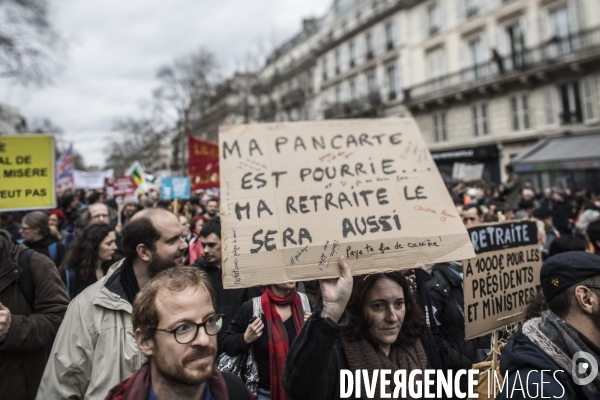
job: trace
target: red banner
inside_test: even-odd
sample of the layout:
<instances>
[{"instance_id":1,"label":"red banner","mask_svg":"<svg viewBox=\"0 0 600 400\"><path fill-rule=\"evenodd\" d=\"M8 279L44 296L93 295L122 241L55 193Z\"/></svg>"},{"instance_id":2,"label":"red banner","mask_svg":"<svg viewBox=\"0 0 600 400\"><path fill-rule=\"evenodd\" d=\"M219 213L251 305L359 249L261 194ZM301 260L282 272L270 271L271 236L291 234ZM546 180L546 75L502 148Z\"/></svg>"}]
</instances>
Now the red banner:
<instances>
[{"instance_id":1,"label":"red banner","mask_svg":"<svg viewBox=\"0 0 600 400\"><path fill-rule=\"evenodd\" d=\"M122 201L126 198L135 196L137 186L133 180L132 176L118 176L111 178L105 178L104 195L106 199L116 199L118 203Z\"/></svg>"},{"instance_id":2,"label":"red banner","mask_svg":"<svg viewBox=\"0 0 600 400\"><path fill-rule=\"evenodd\" d=\"M188 174L191 179L191 190L194 191L199 189L218 188L220 184L219 169L219 152L217 143L212 142L199 139L192 136L188 136L188 149L189 153L188 170Z\"/></svg>"}]
</instances>

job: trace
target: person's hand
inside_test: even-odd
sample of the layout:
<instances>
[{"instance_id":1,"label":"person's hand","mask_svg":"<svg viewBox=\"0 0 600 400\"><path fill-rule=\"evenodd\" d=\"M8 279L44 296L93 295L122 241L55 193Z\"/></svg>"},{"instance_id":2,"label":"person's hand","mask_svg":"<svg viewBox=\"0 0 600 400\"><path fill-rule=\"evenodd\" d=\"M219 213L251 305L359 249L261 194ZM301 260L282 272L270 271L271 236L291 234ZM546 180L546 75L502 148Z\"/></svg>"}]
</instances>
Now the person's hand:
<instances>
[{"instance_id":1,"label":"person's hand","mask_svg":"<svg viewBox=\"0 0 600 400\"><path fill-rule=\"evenodd\" d=\"M6 338L11 325L11 314L9 309L5 307L1 302L0 305L0 342L3 342Z\"/></svg>"},{"instance_id":2,"label":"person's hand","mask_svg":"<svg viewBox=\"0 0 600 400\"><path fill-rule=\"evenodd\" d=\"M304 322L305 322L309 319L312 314L309 312L305 312L304 315Z\"/></svg>"},{"instance_id":3,"label":"person's hand","mask_svg":"<svg viewBox=\"0 0 600 400\"><path fill-rule=\"evenodd\" d=\"M353 278L349 267L346 262L345 257L342 256L339 261L341 275L338 279L319 280L323 302L323 308L321 312L321 318L329 318L338 323L351 296L353 284Z\"/></svg>"},{"instance_id":4,"label":"person's hand","mask_svg":"<svg viewBox=\"0 0 600 400\"><path fill-rule=\"evenodd\" d=\"M261 319L257 318L255 321L249 324L244 334L244 341L246 344L250 344L257 340L261 337L264 327L264 325Z\"/></svg>"}]
</instances>

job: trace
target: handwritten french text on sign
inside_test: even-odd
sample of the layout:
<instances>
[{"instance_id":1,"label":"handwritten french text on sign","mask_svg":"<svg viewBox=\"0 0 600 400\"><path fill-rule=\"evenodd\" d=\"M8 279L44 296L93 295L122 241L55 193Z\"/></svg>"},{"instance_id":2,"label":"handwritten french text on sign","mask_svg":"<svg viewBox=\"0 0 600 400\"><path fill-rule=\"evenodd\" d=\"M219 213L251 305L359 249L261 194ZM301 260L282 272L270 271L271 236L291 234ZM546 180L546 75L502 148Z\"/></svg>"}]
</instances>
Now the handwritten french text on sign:
<instances>
[{"instance_id":1,"label":"handwritten french text on sign","mask_svg":"<svg viewBox=\"0 0 600 400\"><path fill-rule=\"evenodd\" d=\"M228 288L335 277L339 275L338 260L342 255L347 257L354 274L419 267L424 264L470 258L474 256L471 244L442 179L413 119L401 119L322 121L246 125L222 127L220 132L221 202L224 284Z\"/></svg>"},{"instance_id":2,"label":"handwritten french text on sign","mask_svg":"<svg viewBox=\"0 0 600 400\"><path fill-rule=\"evenodd\" d=\"M515 222L477 226L468 229L473 246L477 254L476 258L463 261L464 283L464 308L466 328L466 338L469 339L480 336L524 319L524 310L535 294L535 288L539 283L539 278L542 261L538 240L536 223L532 221L515 221Z\"/></svg>"},{"instance_id":3,"label":"handwritten french text on sign","mask_svg":"<svg viewBox=\"0 0 600 400\"><path fill-rule=\"evenodd\" d=\"M52 136L33 135L31 136L12 136L0 137L0 211L55 208L54 140Z\"/></svg>"}]
</instances>

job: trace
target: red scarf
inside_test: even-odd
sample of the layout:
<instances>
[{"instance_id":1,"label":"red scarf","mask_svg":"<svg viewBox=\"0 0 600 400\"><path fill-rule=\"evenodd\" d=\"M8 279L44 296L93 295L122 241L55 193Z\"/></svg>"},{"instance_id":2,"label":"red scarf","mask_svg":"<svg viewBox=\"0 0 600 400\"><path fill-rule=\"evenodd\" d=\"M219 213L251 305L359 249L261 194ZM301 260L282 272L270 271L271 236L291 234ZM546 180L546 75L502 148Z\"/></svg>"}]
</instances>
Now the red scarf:
<instances>
[{"instance_id":1,"label":"red scarf","mask_svg":"<svg viewBox=\"0 0 600 400\"><path fill-rule=\"evenodd\" d=\"M261 296L261 302L262 308L267 324L269 357L270 361L270 391L272 400L285 400L289 399L283 387L282 380L282 375L287 353L289 349L289 342L285 326L280 316L276 310L275 305L290 305L296 333L299 333L304 323L304 314L300 297L296 294L296 288L292 289L286 297L282 298L278 296L267 287L265 291Z\"/></svg>"}]
</instances>

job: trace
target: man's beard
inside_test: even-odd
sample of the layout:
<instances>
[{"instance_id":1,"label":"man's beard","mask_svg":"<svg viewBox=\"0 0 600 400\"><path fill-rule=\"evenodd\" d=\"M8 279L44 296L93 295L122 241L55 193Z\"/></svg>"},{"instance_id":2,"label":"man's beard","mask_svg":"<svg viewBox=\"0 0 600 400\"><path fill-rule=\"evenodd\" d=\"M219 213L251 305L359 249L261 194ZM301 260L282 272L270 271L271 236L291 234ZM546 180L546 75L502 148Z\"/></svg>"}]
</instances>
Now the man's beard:
<instances>
[{"instance_id":1,"label":"man's beard","mask_svg":"<svg viewBox=\"0 0 600 400\"><path fill-rule=\"evenodd\" d=\"M180 264L175 263L175 260L171 258L169 259L163 259L159 256L157 252L153 251L152 254L152 260L148 266L148 272L151 278L155 277L158 273L166 269L177 266L180 266ZM179 255L182 256L183 254Z\"/></svg>"},{"instance_id":2,"label":"man's beard","mask_svg":"<svg viewBox=\"0 0 600 400\"><path fill-rule=\"evenodd\" d=\"M162 379L176 386L181 385L191 387L196 387L208 380L214 371L214 366L216 358L216 348L212 346L206 347L197 347L192 355L188 356L182 360L181 370L174 370L170 368L164 368L164 364L157 357L153 357L152 361L156 367L156 371L161 375ZM188 376L185 372L186 365L196 359L203 356L212 356L213 361L208 363L208 367L204 368L204 373L202 377L194 376Z\"/></svg>"}]
</instances>

